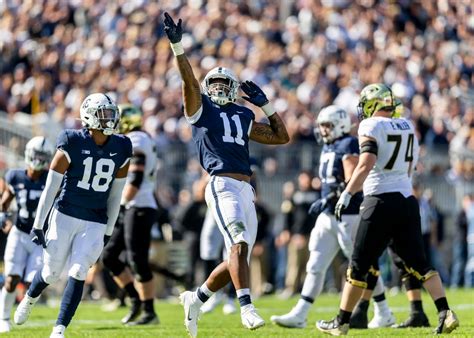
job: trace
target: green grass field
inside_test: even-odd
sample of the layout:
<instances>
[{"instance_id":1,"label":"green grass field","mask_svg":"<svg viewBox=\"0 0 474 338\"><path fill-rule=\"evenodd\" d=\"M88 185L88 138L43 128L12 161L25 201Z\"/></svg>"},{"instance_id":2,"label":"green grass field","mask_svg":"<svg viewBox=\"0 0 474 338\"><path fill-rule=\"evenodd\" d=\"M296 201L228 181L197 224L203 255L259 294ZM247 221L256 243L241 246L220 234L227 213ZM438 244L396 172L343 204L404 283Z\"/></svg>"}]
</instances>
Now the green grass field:
<instances>
[{"instance_id":1,"label":"green grass field","mask_svg":"<svg viewBox=\"0 0 474 338\"><path fill-rule=\"evenodd\" d=\"M335 315L338 307L339 295L323 295L316 302L311 311L307 329L286 329L278 327L269 322L270 315L286 313L296 303L297 299L281 300L274 296L264 297L256 300L255 304L263 318L268 321L266 326L253 332L244 329L240 323L240 315L224 316L219 306L213 313L203 315L199 323L199 337L295 337L324 336L315 329L314 324L317 319L328 319ZM114 312L102 312L98 303L82 303L66 333L66 337L127 337L187 337L183 322L183 311L176 298L175 302L155 302L162 324L148 327L125 327L120 324L120 318L126 313L126 309L122 308ZM4 337L49 337L53 325L58 312L58 306L54 308L38 305L33 311L29 321L22 326L13 326L12 331ZM461 326L450 336L457 337L474 337L474 290L453 290L448 292L448 298L451 306L456 312L460 320ZM433 328L428 328L403 330L390 328L371 330L350 330L349 335L354 336L388 337L393 336L408 336L419 337L432 335ZM409 305L402 293L395 296L388 296L388 301L398 321L404 320L408 314ZM423 297L425 310L429 317L432 327L437 323L436 310L428 295L424 293Z\"/></svg>"}]
</instances>

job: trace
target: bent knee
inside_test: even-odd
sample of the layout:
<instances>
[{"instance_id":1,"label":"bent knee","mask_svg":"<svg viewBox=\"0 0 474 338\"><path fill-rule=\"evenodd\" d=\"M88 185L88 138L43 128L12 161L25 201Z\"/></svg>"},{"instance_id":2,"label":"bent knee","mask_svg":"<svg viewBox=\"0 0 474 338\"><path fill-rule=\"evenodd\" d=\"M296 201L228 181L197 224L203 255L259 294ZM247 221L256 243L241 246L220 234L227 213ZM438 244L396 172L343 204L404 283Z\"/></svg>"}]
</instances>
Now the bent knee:
<instances>
[{"instance_id":1,"label":"bent knee","mask_svg":"<svg viewBox=\"0 0 474 338\"><path fill-rule=\"evenodd\" d=\"M366 279L367 273L360 270L355 266L349 266L346 273L346 280L349 284L362 288L366 289L368 285L367 286L367 281Z\"/></svg>"},{"instance_id":2,"label":"bent knee","mask_svg":"<svg viewBox=\"0 0 474 338\"><path fill-rule=\"evenodd\" d=\"M85 266L81 264L76 263L72 265L68 272L68 276L69 276L77 280L83 281L86 279L89 268L90 267L85 267Z\"/></svg>"},{"instance_id":3,"label":"bent knee","mask_svg":"<svg viewBox=\"0 0 474 338\"><path fill-rule=\"evenodd\" d=\"M10 275L9 277L8 275L5 281L5 288L8 293L15 291L16 287L20 281L20 276L16 275Z\"/></svg>"},{"instance_id":4,"label":"bent knee","mask_svg":"<svg viewBox=\"0 0 474 338\"><path fill-rule=\"evenodd\" d=\"M60 271L56 271L45 265L42 270L41 273L41 275L45 283L49 284L53 284L57 281L59 280L60 275Z\"/></svg>"},{"instance_id":5,"label":"bent knee","mask_svg":"<svg viewBox=\"0 0 474 338\"><path fill-rule=\"evenodd\" d=\"M240 243L236 243L231 246L231 255L245 256L245 258L248 254L248 243L244 242L238 242Z\"/></svg>"}]
</instances>

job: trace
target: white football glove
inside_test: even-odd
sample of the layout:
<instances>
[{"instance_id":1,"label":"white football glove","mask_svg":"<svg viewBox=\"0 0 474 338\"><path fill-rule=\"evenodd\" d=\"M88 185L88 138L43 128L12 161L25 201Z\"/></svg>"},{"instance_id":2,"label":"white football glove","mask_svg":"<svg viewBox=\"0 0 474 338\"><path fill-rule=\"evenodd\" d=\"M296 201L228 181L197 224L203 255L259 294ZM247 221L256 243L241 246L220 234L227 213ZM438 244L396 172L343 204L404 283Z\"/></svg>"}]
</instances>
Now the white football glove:
<instances>
[{"instance_id":1,"label":"white football glove","mask_svg":"<svg viewBox=\"0 0 474 338\"><path fill-rule=\"evenodd\" d=\"M342 211L348 207L350 203L352 196L350 193L345 190L341 193L341 194L336 204L335 209L335 214L336 220L341 221Z\"/></svg>"}]
</instances>

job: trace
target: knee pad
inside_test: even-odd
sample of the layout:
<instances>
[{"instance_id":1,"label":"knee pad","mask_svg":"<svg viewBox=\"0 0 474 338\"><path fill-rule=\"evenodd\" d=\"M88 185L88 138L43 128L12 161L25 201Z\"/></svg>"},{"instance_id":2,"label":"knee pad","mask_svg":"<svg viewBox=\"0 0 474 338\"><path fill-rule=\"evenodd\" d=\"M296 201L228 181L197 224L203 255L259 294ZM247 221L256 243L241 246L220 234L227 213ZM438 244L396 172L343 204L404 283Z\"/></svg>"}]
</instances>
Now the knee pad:
<instances>
[{"instance_id":1,"label":"knee pad","mask_svg":"<svg viewBox=\"0 0 474 338\"><path fill-rule=\"evenodd\" d=\"M58 280L60 276L60 272L56 271L53 271L50 267L45 265L42 270L41 273L41 275L45 283L49 284L53 284Z\"/></svg>"},{"instance_id":2,"label":"knee pad","mask_svg":"<svg viewBox=\"0 0 474 338\"><path fill-rule=\"evenodd\" d=\"M125 264L116 257L105 252L102 258L102 262L105 267L111 272L113 276L117 276L121 274L124 270L125 268Z\"/></svg>"},{"instance_id":3,"label":"knee pad","mask_svg":"<svg viewBox=\"0 0 474 338\"><path fill-rule=\"evenodd\" d=\"M405 265L405 270L410 274L413 276L422 283L435 276L439 275L437 271L430 268L425 269L426 272L425 273L421 273L414 269Z\"/></svg>"},{"instance_id":4,"label":"knee pad","mask_svg":"<svg viewBox=\"0 0 474 338\"><path fill-rule=\"evenodd\" d=\"M367 278L367 289L370 290L374 290L375 287L377 283L378 277L379 279L380 272L377 270L372 266L370 268L366 280Z\"/></svg>"},{"instance_id":5,"label":"knee pad","mask_svg":"<svg viewBox=\"0 0 474 338\"><path fill-rule=\"evenodd\" d=\"M77 280L84 281L86 278L89 268L77 263L74 263L69 270L68 275L73 278Z\"/></svg>"},{"instance_id":6,"label":"knee pad","mask_svg":"<svg viewBox=\"0 0 474 338\"><path fill-rule=\"evenodd\" d=\"M132 261L130 264L130 268L131 268L134 274L137 281L140 282L144 283L150 281L153 277L150 267L148 263L149 262L140 262Z\"/></svg>"},{"instance_id":7,"label":"knee pad","mask_svg":"<svg viewBox=\"0 0 474 338\"><path fill-rule=\"evenodd\" d=\"M367 283L366 279L365 274L361 273L356 267L350 266L348 267L346 274L346 281L352 285L362 288L366 289L367 287Z\"/></svg>"},{"instance_id":8,"label":"knee pad","mask_svg":"<svg viewBox=\"0 0 474 338\"><path fill-rule=\"evenodd\" d=\"M412 290L421 289L422 285L421 281L416 278L413 275L407 274L401 278L404 286L407 291Z\"/></svg>"}]
</instances>

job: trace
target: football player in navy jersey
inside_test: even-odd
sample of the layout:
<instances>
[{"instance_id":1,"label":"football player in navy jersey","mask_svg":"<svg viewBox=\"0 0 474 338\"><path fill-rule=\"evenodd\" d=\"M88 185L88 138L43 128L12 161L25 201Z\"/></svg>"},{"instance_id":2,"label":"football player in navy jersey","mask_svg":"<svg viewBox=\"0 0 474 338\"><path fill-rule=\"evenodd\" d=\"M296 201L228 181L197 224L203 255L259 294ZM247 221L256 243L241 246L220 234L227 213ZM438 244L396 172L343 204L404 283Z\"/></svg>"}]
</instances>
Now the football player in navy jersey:
<instances>
[{"instance_id":1,"label":"football player in navy jersey","mask_svg":"<svg viewBox=\"0 0 474 338\"><path fill-rule=\"evenodd\" d=\"M218 67L210 71L205 77L201 87L194 75L181 43L182 34L181 19L176 24L167 12L165 13L164 28L171 44L183 82L184 115L192 126L193 139L197 147L200 162L203 168L210 174L211 178L206 188L206 202L211 209L222 233L228 253L228 260L218 265L205 282L196 292L187 291L179 295L185 311L185 325L191 336L197 336L197 323L200 307L213 294L232 280L240 303L242 324L249 329L255 329L264 325L264 321L257 313L250 299L248 262L257 233L257 221L254 200L254 192L249 182L251 175L248 144L250 140L267 144L285 144L290 140L281 118L273 109L264 93L255 83L248 81L242 83L240 87L246 95L242 98L261 108L269 120L269 124L256 122L254 113L246 107L235 104L239 87L239 81L229 69Z\"/></svg>"},{"instance_id":2,"label":"football player in navy jersey","mask_svg":"<svg viewBox=\"0 0 474 338\"><path fill-rule=\"evenodd\" d=\"M316 223L311 233L309 244L310 256L306 268L307 272L300 299L295 307L288 314L271 316L271 321L280 326L294 328L306 328L308 313L316 297L321 293L325 279L325 274L336 254L340 248L346 257L350 258L352 251L360 204L362 200L362 191L355 194L349 206L345 211L341 221L337 221L334 215L337 198L346 182L348 182L358 161L359 147L357 138L349 135L351 128L351 120L349 115L346 111L339 107L332 105L322 109L318 115L317 122L320 136L324 143L320 157L319 174L322 183L321 192L322 197L311 205L309 212L317 216ZM385 314L390 317L386 326L393 325L395 321L384 300L376 304L381 308L380 313ZM376 286L377 276L372 276L372 289ZM383 296L383 285L381 285L382 291ZM377 289L376 295L380 294Z\"/></svg>"},{"instance_id":3,"label":"football player in navy jersey","mask_svg":"<svg viewBox=\"0 0 474 338\"><path fill-rule=\"evenodd\" d=\"M118 108L107 94L96 93L87 96L81 105L80 116L84 129L78 130L64 130L57 138L57 150L52 160L45 187L39 201L37 213L33 224L34 242L43 247L43 268L37 272L24 298L19 305L14 316L15 323L21 325L27 320L32 308L45 288L50 284L56 282L66 264L69 276L62 299L58 318L52 332L51 337L64 337L64 331L69 324L81 300L85 278L89 269L98 259L106 241L110 238L119 212L122 191L125 183L132 151L131 140L125 136L115 134L119 120ZM42 227L48 214L48 229L45 236Z\"/></svg>"},{"instance_id":4,"label":"football player in navy jersey","mask_svg":"<svg viewBox=\"0 0 474 338\"><path fill-rule=\"evenodd\" d=\"M0 226L4 228L8 209L12 200L16 199L17 208L16 223L10 230L6 245L4 258L5 266L4 272L5 282L0 295L0 332L10 332L10 314L15 298L15 288L22 279L28 286L32 281L35 274L41 267L42 261L42 249L31 242L31 232L40 196L45 186L48 166L54 152L54 146L44 137L38 136L31 139L27 144L25 150L25 161L28 169L13 169L8 171L5 176L7 187L1 196L0 205Z\"/></svg>"}]
</instances>

